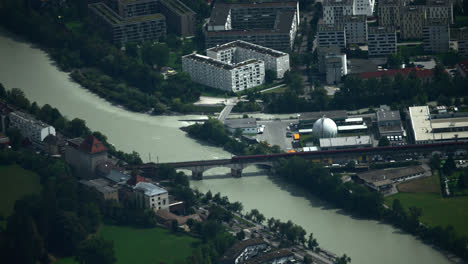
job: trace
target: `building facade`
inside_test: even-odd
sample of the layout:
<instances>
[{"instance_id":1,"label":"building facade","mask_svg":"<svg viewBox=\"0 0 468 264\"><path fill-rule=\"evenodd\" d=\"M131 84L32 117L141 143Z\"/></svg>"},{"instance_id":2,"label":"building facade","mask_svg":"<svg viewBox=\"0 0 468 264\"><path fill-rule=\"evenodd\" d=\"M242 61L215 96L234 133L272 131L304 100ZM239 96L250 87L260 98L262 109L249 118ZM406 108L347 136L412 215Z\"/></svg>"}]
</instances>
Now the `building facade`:
<instances>
[{"instance_id":1,"label":"building facade","mask_svg":"<svg viewBox=\"0 0 468 264\"><path fill-rule=\"evenodd\" d=\"M110 187L111 183L104 179L100 178L99 179L85 180L78 181L82 184L92 189L97 191L102 198L106 200L114 200L118 201L119 200L118 195L118 189L111 186Z\"/></svg>"},{"instance_id":2,"label":"building facade","mask_svg":"<svg viewBox=\"0 0 468 264\"><path fill-rule=\"evenodd\" d=\"M169 210L169 198L168 191L163 188L148 182L138 182L133 188L136 198L141 202L140 205L141 207L153 209L154 211L161 210Z\"/></svg>"},{"instance_id":3,"label":"building facade","mask_svg":"<svg viewBox=\"0 0 468 264\"><path fill-rule=\"evenodd\" d=\"M239 40L214 47L206 50L207 56L217 60L231 64L237 63L251 59L255 59L264 62L265 70L270 70L275 72L276 78L282 79L285 73L290 70L289 54L243 41Z\"/></svg>"},{"instance_id":4,"label":"building facade","mask_svg":"<svg viewBox=\"0 0 468 264\"><path fill-rule=\"evenodd\" d=\"M362 44L367 43L368 34L367 29L368 29L367 24L367 20L365 15L358 15L354 16L346 16L344 19L345 30L346 36L346 44Z\"/></svg>"},{"instance_id":5,"label":"building facade","mask_svg":"<svg viewBox=\"0 0 468 264\"><path fill-rule=\"evenodd\" d=\"M334 24L332 25L319 22L317 30L317 43L319 48L326 47L338 47L342 49L346 49L346 32L345 28L343 24Z\"/></svg>"},{"instance_id":6,"label":"building facade","mask_svg":"<svg viewBox=\"0 0 468 264\"><path fill-rule=\"evenodd\" d=\"M255 118L243 118L241 119L228 119L224 121L224 124L228 131L229 131L234 134L237 129L241 129L243 134L257 134L257 123Z\"/></svg>"},{"instance_id":7,"label":"building facade","mask_svg":"<svg viewBox=\"0 0 468 264\"><path fill-rule=\"evenodd\" d=\"M28 138L32 143L37 144L42 144L43 140L49 135L55 136L56 134L55 128L37 120L33 117L21 112L11 112L8 114L9 122L9 126L15 128L19 130L23 137Z\"/></svg>"},{"instance_id":8,"label":"building facade","mask_svg":"<svg viewBox=\"0 0 468 264\"><path fill-rule=\"evenodd\" d=\"M435 53L439 53L448 52L450 48L450 33L449 24L443 19L428 19L426 23L423 28L423 46L425 51Z\"/></svg>"},{"instance_id":9,"label":"building facade","mask_svg":"<svg viewBox=\"0 0 468 264\"><path fill-rule=\"evenodd\" d=\"M440 19L444 21L448 24L453 24L454 22L453 11L453 5L452 0L427 0L426 5L427 18L430 19Z\"/></svg>"},{"instance_id":10,"label":"building facade","mask_svg":"<svg viewBox=\"0 0 468 264\"><path fill-rule=\"evenodd\" d=\"M196 13L179 0L160 0L160 12L164 14L166 19L166 24L169 32L173 32L178 35L184 37L193 36L195 35L196 19Z\"/></svg>"},{"instance_id":11,"label":"building facade","mask_svg":"<svg viewBox=\"0 0 468 264\"><path fill-rule=\"evenodd\" d=\"M343 76L347 75L347 61L346 54L329 54L325 56L326 79L327 83L330 84L336 84L340 83Z\"/></svg>"},{"instance_id":12,"label":"building facade","mask_svg":"<svg viewBox=\"0 0 468 264\"><path fill-rule=\"evenodd\" d=\"M358 15L373 16L374 9L375 5L375 0L354 0L355 2L355 14Z\"/></svg>"},{"instance_id":13,"label":"building facade","mask_svg":"<svg viewBox=\"0 0 468 264\"><path fill-rule=\"evenodd\" d=\"M396 32L395 28L391 26L385 27L369 27L368 38L368 56L387 56L391 54L396 54L397 50L397 39Z\"/></svg>"},{"instance_id":14,"label":"building facade","mask_svg":"<svg viewBox=\"0 0 468 264\"><path fill-rule=\"evenodd\" d=\"M355 0L323 0L323 22L330 25L337 24L342 24L344 21L344 16L356 15L355 8Z\"/></svg>"},{"instance_id":15,"label":"building facade","mask_svg":"<svg viewBox=\"0 0 468 264\"><path fill-rule=\"evenodd\" d=\"M379 26L385 26L400 27L400 11L402 4L400 0L380 0L378 4L378 20Z\"/></svg>"},{"instance_id":16,"label":"building facade","mask_svg":"<svg viewBox=\"0 0 468 264\"><path fill-rule=\"evenodd\" d=\"M422 31L423 27L425 24L427 16L426 15L426 6L418 6L406 6L401 8L401 14L400 39L422 39L423 36Z\"/></svg>"},{"instance_id":17,"label":"building facade","mask_svg":"<svg viewBox=\"0 0 468 264\"><path fill-rule=\"evenodd\" d=\"M65 158L66 162L72 166L76 171L79 177L87 178L91 178L95 176L96 169L98 165L108 162L107 149L98 139L91 135L84 140L81 138L77 138L68 140L67 145L65 149Z\"/></svg>"},{"instance_id":18,"label":"building facade","mask_svg":"<svg viewBox=\"0 0 468 264\"><path fill-rule=\"evenodd\" d=\"M454 37L457 41L457 46L458 54L464 58L468 58L468 28L467 27L463 28L457 29L450 31L456 34L451 34L451 36L455 35Z\"/></svg>"},{"instance_id":19,"label":"building facade","mask_svg":"<svg viewBox=\"0 0 468 264\"><path fill-rule=\"evenodd\" d=\"M265 65L263 61L252 59L235 64L231 64L219 61L209 57L197 54L191 54L182 57L182 70L190 75L193 81L215 88L223 90L236 92L255 87L264 83L265 79Z\"/></svg>"}]
</instances>

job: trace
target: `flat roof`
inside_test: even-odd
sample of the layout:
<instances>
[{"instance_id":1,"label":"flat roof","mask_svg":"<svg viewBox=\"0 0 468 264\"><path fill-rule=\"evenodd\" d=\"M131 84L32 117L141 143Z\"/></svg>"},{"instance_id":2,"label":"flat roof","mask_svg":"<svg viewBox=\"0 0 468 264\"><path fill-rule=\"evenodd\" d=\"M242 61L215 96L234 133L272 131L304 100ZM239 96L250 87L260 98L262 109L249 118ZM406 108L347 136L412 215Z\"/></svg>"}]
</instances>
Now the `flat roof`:
<instances>
[{"instance_id":1,"label":"flat roof","mask_svg":"<svg viewBox=\"0 0 468 264\"><path fill-rule=\"evenodd\" d=\"M338 126L338 131L342 131L359 130L363 130L368 128L367 125L362 124L360 125L350 125Z\"/></svg>"},{"instance_id":2,"label":"flat roof","mask_svg":"<svg viewBox=\"0 0 468 264\"><path fill-rule=\"evenodd\" d=\"M468 131L440 132L436 132L434 133L433 129L453 128L468 127L468 118L464 117L448 118L432 119L429 108L428 106L416 106L414 107L409 107L409 112L414 136L416 141L448 140L452 140L458 138L468 138Z\"/></svg>"},{"instance_id":3,"label":"flat roof","mask_svg":"<svg viewBox=\"0 0 468 264\"><path fill-rule=\"evenodd\" d=\"M147 196L153 196L161 194L167 193L167 190L148 182L138 182L134 188L132 189L141 191Z\"/></svg>"},{"instance_id":4,"label":"flat roof","mask_svg":"<svg viewBox=\"0 0 468 264\"><path fill-rule=\"evenodd\" d=\"M353 5L353 0L324 0L323 2L323 6L340 6Z\"/></svg>"},{"instance_id":5,"label":"flat roof","mask_svg":"<svg viewBox=\"0 0 468 264\"><path fill-rule=\"evenodd\" d=\"M81 183L87 186L95 189L100 192L104 194L109 193L115 192L118 190L117 189L110 186L109 187L109 183L107 180L100 178L98 179L88 180L84 180L78 181Z\"/></svg>"},{"instance_id":6,"label":"flat roof","mask_svg":"<svg viewBox=\"0 0 468 264\"><path fill-rule=\"evenodd\" d=\"M361 179L368 183L375 183L387 180L391 180L416 174L420 174L426 172L422 166L412 166L410 167L395 168L387 169L375 170L359 173L356 175Z\"/></svg>"},{"instance_id":7,"label":"flat roof","mask_svg":"<svg viewBox=\"0 0 468 264\"><path fill-rule=\"evenodd\" d=\"M33 124L34 124L43 128L51 127L53 127L37 119L31 115L27 114L23 112L18 111L14 111L9 113L10 116L15 116Z\"/></svg>"},{"instance_id":8,"label":"flat roof","mask_svg":"<svg viewBox=\"0 0 468 264\"><path fill-rule=\"evenodd\" d=\"M347 118L346 117L345 122L363 122L363 118L361 117L349 117L351 118Z\"/></svg>"},{"instance_id":9,"label":"flat roof","mask_svg":"<svg viewBox=\"0 0 468 264\"><path fill-rule=\"evenodd\" d=\"M367 23L367 16L365 15L352 15L350 16L344 16L344 22L356 22Z\"/></svg>"},{"instance_id":10,"label":"flat roof","mask_svg":"<svg viewBox=\"0 0 468 264\"><path fill-rule=\"evenodd\" d=\"M239 128L244 128L257 127L257 123L255 118L244 118L240 119L227 119L224 121L224 125L230 128L234 128L232 129Z\"/></svg>"},{"instance_id":11,"label":"flat roof","mask_svg":"<svg viewBox=\"0 0 468 264\"><path fill-rule=\"evenodd\" d=\"M276 57L280 57L288 55L288 54L283 52L265 47L251 43L244 41L240 40L236 40L231 42L207 49L207 51L212 51L217 52L219 51L228 49L238 47L255 51L256 52L265 54Z\"/></svg>"},{"instance_id":12,"label":"flat roof","mask_svg":"<svg viewBox=\"0 0 468 264\"><path fill-rule=\"evenodd\" d=\"M168 3L166 4L177 12L181 14L195 14L195 12L183 3L181 1L175 0L160 0L161 2Z\"/></svg>"},{"instance_id":13,"label":"flat roof","mask_svg":"<svg viewBox=\"0 0 468 264\"><path fill-rule=\"evenodd\" d=\"M126 174L123 172L115 169L111 169L109 174L105 176L108 179L116 183L126 183L131 177L130 175Z\"/></svg>"},{"instance_id":14,"label":"flat roof","mask_svg":"<svg viewBox=\"0 0 468 264\"><path fill-rule=\"evenodd\" d=\"M221 68L225 69L230 70L247 65L252 63L263 62L255 59L251 59L235 64L230 64L226 62L219 61L210 57L199 54L194 53L192 54L186 55L181 58L185 58L195 60L203 63L212 65Z\"/></svg>"},{"instance_id":15,"label":"flat roof","mask_svg":"<svg viewBox=\"0 0 468 264\"><path fill-rule=\"evenodd\" d=\"M395 27L391 26L372 26L368 27L368 34L382 34L386 33L391 34L396 34L396 30Z\"/></svg>"},{"instance_id":16,"label":"flat roof","mask_svg":"<svg viewBox=\"0 0 468 264\"><path fill-rule=\"evenodd\" d=\"M352 137L348 137L326 138L321 138L320 141L320 147L322 148L339 147L346 147L371 145L372 144L371 137L369 136L350 136Z\"/></svg>"},{"instance_id":17,"label":"flat roof","mask_svg":"<svg viewBox=\"0 0 468 264\"><path fill-rule=\"evenodd\" d=\"M400 112L398 111L383 111L379 110L377 113L377 120L380 121L401 121Z\"/></svg>"},{"instance_id":18,"label":"flat roof","mask_svg":"<svg viewBox=\"0 0 468 264\"><path fill-rule=\"evenodd\" d=\"M314 112L310 112L300 113L299 118L299 120L314 120L314 121L324 116L333 120L336 119L341 119L345 120L348 116L346 111L344 110L335 110L333 111L326 111Z\"/></svg>"}]
</instances>

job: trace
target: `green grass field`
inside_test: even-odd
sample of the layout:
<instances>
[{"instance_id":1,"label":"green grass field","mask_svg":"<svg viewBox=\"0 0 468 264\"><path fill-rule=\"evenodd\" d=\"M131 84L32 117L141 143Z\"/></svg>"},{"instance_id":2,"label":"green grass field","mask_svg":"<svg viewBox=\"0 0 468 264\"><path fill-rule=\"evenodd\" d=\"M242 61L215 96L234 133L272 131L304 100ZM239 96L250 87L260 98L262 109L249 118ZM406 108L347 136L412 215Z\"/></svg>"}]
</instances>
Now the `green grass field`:
<instances>
[{"instance_id":1,"label":"green grass field","mask_svg":"<svg viewBox=\"0 0 468 264\"><path fill-rule=\"evenodd\" d=\"M129 227L111 226L105 225L100 229L99 234L105 239L114 241L114 246L117 260L117 264L135 263L144 264L172 263L183 262L191 255L194 248L198 247L200 240L194 238L186 235L176 235L172 234L167 230L160 228L144 229L140 229Z\"/></svg>"},{"instance_id":2,"label":"green grass field","mask_svg":"<svg viewBox=\"0 0 468 264\"><path fill-rule=\"evenodd\" d=\"M385 198L385 202L390 208L394 199L399 199L406 209L407 208L414 206L422 209L422 214L421 221L426 224L433 226L439 225L443 226L452 225L459 234L466 236L468 236L468 225L466 224L468 221L468 196L460 197L442 198L439 194L433 193L399 193Z\"/></svg>"},{"instance_id":3,"label":"green grass field","mask_svg":"<svg viewBox=\"0 0 468 264\"><path fill-rule=\"evenodd\" d=\"M14 205L16 200L19 199L28 194L35 194L39 193L41 189L40 180L38 175L30 171L25 170L17 165L10 165L8 166L0 166L0 177L2 184L0 184L0 214L6 217L10 215L13 211Z\"/></svg>"}]
</instances>

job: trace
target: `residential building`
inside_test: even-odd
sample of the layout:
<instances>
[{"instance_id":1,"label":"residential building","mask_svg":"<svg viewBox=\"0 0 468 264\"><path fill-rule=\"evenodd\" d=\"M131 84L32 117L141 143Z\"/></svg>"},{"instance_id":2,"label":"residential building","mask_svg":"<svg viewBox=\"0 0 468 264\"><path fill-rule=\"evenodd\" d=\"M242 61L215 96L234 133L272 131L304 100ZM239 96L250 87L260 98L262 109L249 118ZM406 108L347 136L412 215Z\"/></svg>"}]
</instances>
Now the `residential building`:
<instances>
[{"instance_id":1,"label":"residential building","mask_svg":"<svg viewBox=\"0 0 468 264\"><path fill-rule=\"evenodd\" d=\"M427 175L430 176L430 172L426 172L426 170L421 166L413 166L411 167L396 168L377 170L373 170L356 174L358 178L366 185L371 188L382 192L386 192L392 188L393 184L395 184Z\"/></svg>"},{"instance_id":2,"label":"residential building","mask_svg":"<svg viewBox=\"0 0 468 264\"><path fill-rule=\"evenodd\" d=\"M401 15L400 38L405 40L410 39L422 39L423 35L422 33L422 29L425 24L427 16L426 15L426 7L419 5L414 5L410 6L406 6L401 8Z\"/></svg>"},{"instance_id":3,"label":"residential building","mask_svg":"<svg viewBox=\"0 0 468 264\"><path fill-rule=\"evenodd\" d=\"M294 254L290 251L286 249L275 249L265 254L251 259L244 263L249 264L268 264L275 263L273 264L291 263L290 261L294 260Z\"/></svg>"},{"instance_id":4,"label":"residential building","mask_svg":"<svg viewBox=\"0 0 468 264\"><path fill-rule=\"evenodd\" d=\"M367 23L367 19L365 15L358 15L354 16L347 16L344 18L344 22L346 37L346 44L362 44L367 43L368 36L367 28L368 30Z\"/></svg>"},{"instance_id":5,"label":"residential building","mask_svg":"<svg viewBox=\"0 0 468 264\"><path fill-rule=\"evenodd\" d=\"M398 0L379 0L378 5L378 20L379 26L381 26L385 27L389 26L397 28L400 27L400 10L402 6L402 1Z\"/></svg>"},{"instance_id":6,"label":"residential building","mask_svg":"<svg viewBox=\"0 0 468 264\"><path fill-rule=\"evenodd\" d=\"M138 182L133 188L137 201L141 201L140 206L153 209L154 211L161 210L168 210L169 206L169 199L168 192L164 188L160 187L148 182Z\"/></svg>"},{"instance_id":7,"label":"residential building","mask_svg":"<svg viewBox=\"0 0 468 264\"><path fill-rule=\"evenodd\" d=\"M288 1L286 2L270 2L250 3L228 4L217 4L213 7L209 21L205 28L205 44L207 48L238 40L241 40L277 50L286 51L290 51L293 45L299 23L299 10L297 1Z\"/></svg>"},{"instance_id":8,"label":"residential building","mask_svg":"<svg viewBox=\"0 0 468 264\"><path fill-rule=\"evenodd\" d=\"M243 134L256 134L257 132L257 123L255 118L244 118L242 119L225 119L224 124L228 131L229 131L234 134L237 129L241 129Z\"/></svg>"},{"instance_id":9,"label":"residential building","mask_svg":"<svg viewBox=\"0 0 468 264\"><path fill-rule=\"evenodd\" d=\"M431 114L428 106L416 106L414 107L409 107L409 116L411 123L411 130L413 138L415 144L426 144L438 142L463 141L468 141L468 116L466 113L448 114Z\"/></svg>"},{"instance_id":10,"label":"residential building","mask_svg":"<svg viewBox=\"0 0 468 264\"><path fill-rule=\"evenodd\" d=\"M37 144L42 144L43 140L49 135L57 135L54 127L44 123L27 114L17 111L8 113L9 121L9 126L17 129L21 132L22 136L29 139L32 143Z\"/></svg>"},{"instance_id":11,"label":"residential building","mask_svg":"<svg viewBox=\"0 0 468 264\"><path fill-rule=\"evenodd\" d=\"M325 138L321 138L319 139L320 149L323 150L327 150L348 149L363 148L372 147L372 141L371 137L366 135L367 136L355 136L345 137Z\"/></svg>"},{"instance_id":12,"label":"residential building","mask_svg":"<svg viewBox=\"0 0 468 264\"><path fill-rule=\"evenodd\" d=\"M188 7L181 1L177 0L160 0L160 10L165 16L166 20L166 24L169 32L173 32L178 35L184 37L193 36L195 35L196 17L196 13Z\"/></svg>"},{"instance_id":13,"label":"residential building","mask_svg":"<svg viewBox=\"0 0 468 264\"><path fill-rule=\"evenodd\" d=\"M450 47L450 35L449 24L443 19L428 19L423 27L423 47L426 52L437 53L441 53L448 52Z\"/></svg>"},{"instance_id":14,"label":"residential building","mask_svg":"<svg viewBox=\"0 0 468 264\"><path fill-rule=\"evenodd\" d=\"M345 28L343 24L326 24L321 21L318 25L317 32L317 42L319 48L326 47L339 47L342 49L346 49L346 32Z\"/></svg>"},{"instance_id":15,"label":"residential building","mask_svg":"<svg viewBox=\"0 0 468 264\"><path fill-rule=\"evenodd\" d=\"M448 24L453 24L454 22L453 11L453 4L452 0L427 0L426 5L427 18L430 19L440 19L444 21L444 22Z\"/></svg>"},{"instance_id":16,"label":"residential building","mask_svg":"<svg viewBox=\"0 0 468 264\"><path fill-rule=\"evenodd\" d=\"M335 84L340 83L343 76L347 75L347 59L346 54L329 54L325 56L326 74L326 80L328 84Z\"/></svg>"},{"instance_id":17,"label":"residential building","mask_svg":"<svg viewBox=\"0 0 468 264\"><path fill-rule=\"evenodd\" d=\"M457 70L461 77L466 78L468 75L468 60L463 60L465 61L459 62L456 66Z\"/></svg>"},{"instance_id":18,"label":"residential building","mask_svg":"<svg viewBox=\"0 0 468 264\"><path fill-rule=\"evenodd\" d=\"M107 152L107 148L98 139L91 135L84 139L80 138L76 138L68 140L67 145L65 149L65 158L66 162L70 164L76 171L76 172L79 177L90 178L95 176L96 169L98 165L106 163L108 161Z\"/></svg>"},{"instance_id":19,"label":"residential building","mask_svg":"<svg viewBox=\"0 0 468 264\"><path fill-rule=\"evenodd\" d=\"M195 82L200 83L204 85L223 90L236 92L255 87L264 83L265 79L265 66L264 62L255 59L251 59L234 64L230 64L226 62L219 61L203 55L197 54L191 54L182 57L182 70L190 75L191 79Z\"/></svg>"},{"instance_id":20,"label":"residential building","mask_svg":"<svg viewBox=\"0 0 468 264\"><path fill-rule=\"evenodd\" d=\"M420 79L423 83L431 82L433 80L434 74L433 70L431 69L422 69L418 68L414 68L394 69L390 69L386 71L382 71L370 72L360 73L359 75L361 79L366 80L373 78L378 79L383 78L381 77L386 76L392 80L393 80L395 76L399 74L406 77L410 75L411 74L415 74L416 77Z\"/></svg>"},{"instance_id":21,"label":"residential building","mask_svg":"<svg viewBox=\"0 0 468 264\"><path fill-rule=\"evenodd\" d=\"M354 0L355 2L355 14L358 15L373 16L374 9L375 5L375 0Z\"/></svg>"},{"instance_id":22,"label":"residential building","mask_svg":"<svg viewBox=\"0 0 468 264\"><path fill-rule=\"evenodd\" d=\"M238 40L208 49L206 50L207 56L217 60L231 64L237 63L251 59L255 59L264 62L265 70L270 70L276 73L275 74L276 78L283 78L285 73L290 70L289 54L243 41Z\"/></svg>"},{"instance_id":23,"label":"residential building","mask_svg":"<svg viewBox=\"0 0 468 264\"><path fill-rule=\"evenodd\" d=\"M127 42L137 42L164 38L166 35L166 20L164 15L158 13L140 16L134 16L126 18L123 18L105 4L101 2L93 4L90 4L89 7L97 21L101 23L106 33L107 38L115 43L123 44Z\"/></svg>"},{"instance_id":24,"label":"residential building","mask_svg":"<svg viewBox=\"0 0 468 264\"><path fill-rule=\"evenodd\" d=\"M223 264L233 264L244 263L250 259L256 256L268 247L268 244L264 240L259 238L249 239L241 241L235 244L229 249L226 252L220 259L218 263Z\"/></svg>"},{"instance_id":25,"label":"residential building","mask_svg":"<svg viewBox=\"0 0 468 264\"><path fill-rule=\"evenodd\" d=\"M111 186L110 187L110 182L104 179L100 178L99 179L85 180L78 181L82 184L90 188L95 190L100 194L103 199L108 200L114 200L118 201L118 189Z\"/></svg>"},{"instance_id":26,"label":"residential building","mask_svg":"<svg viewBox=\"0 0 468 264\"><path fill-rule=\"evenodd\" d=\"M379 27L369 27L368 38L368 56L387 56L391 54L397 54L397 37L395 28L393 26Z\"/></svg>"},{"instance_id":27,"label":"residential building","mask_svg":"<svg viewBox=\"0 0 468 264\"><path fill-rule=\"evenodd\" d=\"M400 112L398 111L391 111L380 109L377 113L377 125L380 137L387 137L391 141L400 141L404 134L401 121Z\"/></svg>"},{"instance_id":28,"label":"residential building","mask_svg":"<svg viewBox=\"0 0 468 264\"><path fill-rule=\"evenodd\" d=\"M159 0L104 0L104 4L113 9L120 17L125 18L150 15L151 14L159 13Z\"/></svg>"},{"instance_id":29,"label":"residential building","mask_svg":"<svg viewBox=\"0 0 468 264\"><path fill-rule=\"evenodd\" d=\"M333 25L334 24L343 24L345 16L354 15L356 14L355 9L355 0L323 0L323 20L325 24Z\"/></svg>"},{"instance_id":30,"label":"residential building","mask_svg":"<svg viewBox=\"0 0 468 264\"><path fill-rule=\"evenodd\" d=\"M465 28L462 28L455 30L454 35L456 35L455 38L457 41L458 50L458 54L464 58L468 58L468 29L467 27L463 27Z\"/></svg>"}]
</instances>

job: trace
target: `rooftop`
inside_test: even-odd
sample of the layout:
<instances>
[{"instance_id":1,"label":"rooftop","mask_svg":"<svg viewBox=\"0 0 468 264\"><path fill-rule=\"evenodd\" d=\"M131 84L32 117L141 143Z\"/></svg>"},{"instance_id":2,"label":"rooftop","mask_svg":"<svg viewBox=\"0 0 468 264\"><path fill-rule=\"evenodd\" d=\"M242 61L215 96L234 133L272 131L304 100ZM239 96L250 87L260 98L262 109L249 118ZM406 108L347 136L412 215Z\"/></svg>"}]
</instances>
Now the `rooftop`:
<instances>
[{"instance_id":1,"label":"rooftop","mask_svg":"<svg viewBox=\"0 0 468 264\"><path fill-rule=\"evenodd\" d=\"M30 115L23 112L15 111L9 113L11 119L12 115L13 116L23 120L24 121L31 123L35 125L44 128L49 127L51 126L41 121Z\"/></svg>"},{"instance_id":2,"label":"rooftop","mask_svg":"<svg viewBox=\"0 0 468 264\"><path fill-rule=\"evenodd\" d=\"M256 239L249 239L241 241L235 244L229 249L225 253L222 258L224 260L228 260L235 259L240 253L248 247L267 243L264 240L259 238L254 238Z\"/></svg>"},{"instance_id":3,"label":"rooftop","mask_svg":"<svg viewBox=\"0 0 468 264\"><path fill-rule=\"evenodd\" d=\"M433 77L434 74L432 69L422 69L418 68L414 68L394 69L390 69L386 71L369 72L361 73L359 75L362 79L381 78L379 77L386 76L390 76L392 77L398 74L400 74L404 76L406 76L414 72L418 78L429 78Z\"/></svg>"},{"instance_id":4,"label":"rooftop","mask_svg":"<svg viewBox=\"0 0 468 264\"><path fill-rule=\"evenodd\" d=\"M280 57L288 55L288 54L283 52L268 48L240 40L236 40L238 41L235 41L220 45L219 46L208 49L206 50L209 51L213 51L217 52L223 50L238 47L255 51L259 53L261 53L276 57Z\"/></svg>"},{"instance_id":5,"label":"rooftop","mask_svg":"<svg viewBox=\"0 0 468 264\"><path fill-rule=\"evenodd\" d=\"M146 196L153 196L162 194L167 193L167 190L166 190L151 183L145 182L138 182L134 188L134 190L138 190L143 192Z\"/></svg>"},{"instance_id":6,"label":"rooftop","mask_svg":"<svg viewBox=\"0 0 468 264\"><path fill-rule=\"evenodd\" d=\"M291 251L284 249L280 249L278 250L274 250L267 253L261 256L253 258L253 259L247 261L246 264L254 264L273 263L277 263L274 260L286 257L293 257L294 255Z\"/></svg>"},{"instance_id":7,"label":"rooftop","mask_svg":"<svg viewBox=\"0 0 468 264\"><path fill-rule=\"evenodd\" d=\"M401 120L400 113L399 111L383 111L379 110L377 113L377 119L380 123L380 121L386 122L384 121L399 121Z\"/></svg>"},{"instance_id":8,"label":"rooftop","mask_svg":"<svg viewBox=\"0 0 468 264\"><path fill-rule=\"evenodd\" d=\"M449 1L445 0L426 0L426 5L429 6L449 6Z\"/></svg>"},{"instance_id":9,"label":"rooftop","mask_svg":"<svg viewBox=\"0 0 468 264\"><path fill-rule=\"evenodd\" d=\"M322 32L326 32L343 31L343 33L345 29L343 24L326 24L322 22L324 21L320 21L318 24L317 32L319 33Z\"/></svg>"},{"instance_id":10,"label":"rooftop","mask_svg":"<svg viewBox=\"0 0 468 264\"><path fill-rule=\"evenodd\" d=\"M387 180L391 181L395 179L425 172L424 168L420 166L410 166L412 167L395 168L378 170L374 170L361 173L358 174L358 177L368 183L376 183Z\"/></svg>"},{"instance_id":11,"label":"rooftop","mask_svg":"<svg viewBox=\"0 0 468 264\"><path fill-rule=\"evenodd\" d=\"M257 127L257 123L255 118L244 118L242 119L226 119L224 122L225 126L226 126L233 129L239 128L256 127Z\"/></svg>"},{"instance_id":12,"label":"rooftop","mask_svg":"<svg viewBox=\"0 0 468 264\"><path fill-rule=\"evenodd\" d=\"M301 113L299 117L299 120L310 120L314 121L324 116L331 119L336 120L345 120L348 116L346 111L344 110L336 110L334 111L329 111L311 112Z\"/></svg>"},{"instance_id":13,"label":"rooftop","mask_svg":"<svg viewBox=\"0 0 468 264\"><path fill-rule=\"evenodd\" d=\"M130 175L127 174L121 171L115 169L111 169L109 174L105 176L108 179L116 183L123 183L127 182L130 178Z\"/></svg>"},{"instance_id":14,"label":"rooftop","mask_svg":"<svg viewBox=\"0 0 468 264\"><path fill-rule=\"evenodd\" d=\"M117 191L118 190L114 188L110 186L109 187L109 183L107 180L100 178L98 179L88 180L84 180L78 181L81 183L87 186L95 189L100 192L104 194L108 193L112 193Z\"/></svg>"},{"instance_id":15,"label":"rooftop","mask_svg":"<svg viewBox=\"0 0 468 264\"><path fill-rule=\"evenodd\" d=\"M396 32L395 27L391 26L385 26L387 27L379 26L376 26L372 27L368 27L368 34L377 34L390 33L395 34Z\"/></svg>"},{"instance_id":16,"label":"rooftop","mask_svg":"<svg viewBox=\"0 0 468 264\"><path fill-rule=\"evenodd\" d=\"M140 16L131 17L124 19L108 6L102 2L92 4L88 4L89 8L102 17L111 25L121 25L134 23L142 21L158 20L166 18L161 14L159 13Z\"/></svg>"},{"instance_id":17,"label":"rooftop","mask_svg":"<svg viewBox=\"0 0 468 264\"><path fill-rule=\"evenodd\" d=\"M340 6L353 5L353 0L324 0L323 2L323 6Z\"/></svg>"},{"instance_id":18,"label":"rooftop","mask_svg":"<svg viewBox=\"0 0 468 264\"><path fill-rule=\"evenodd\" d=\"M180 1L176 0L160 0L160 1L165 3L174 10L180 14L193 14L196 13L192 10L190 8Z\"/></svg>"},{"instance_id":19,"label":"rooftop","mask_svg":"<svg viewBox=\"0 0 468 264\"><path fill-rule=\"evenodd\" d=\"M378 6L399 6L400 0L380 0L378 4L380 5Z\"/></svg>"},{"instance_id":20,"label":"rooftop","mask_svg":"<svg viewBox=\"0 0 468 264\"><path fill-rule=\"evenodd\" d=\"M247 65L253 63L260 62L259 60L253 59L248 60L235 64L231 64L224 62L219 61L207 56L201 55L195 53L183 56L183 58L190 59L201 62L206 64L210 64L214 66L228 70L230 70Z\"/></svg>"},{"instance_id":21,"label":"rooftop","mask_svg":"<svg viewBox=\"0 0 468 264\"><path fill-rule=\"evenodd\" d=\"M97 138L92 135L90 135L83 141L81 143L79 147L81 151L88 152L86 153L93 154L107 151L107 149L104 145L104 144L100 142Z\"/></svg>"},{"instance_id":22,"label":"rooftop","mask_svg":"<svg viewBox=\"0 0 468 264\"><path fill-rule=\"evenodd\" d=\"M343 147L351 147L356 146L371 145L372 143L370 136L352 136L351 137L347 137L325 138L321 138L320 141L320 147L322 148Z\"/></svg>"},{"instance_id":23,"label":"rooftop","mask_svg":"<svg viewBox=\"0 0 468 264\"><path fill-rule=\"evenodd\" d=\"M353 15L351 16L346 16L345 15L344 20L345 24L347 22L359 22L366 23L367 21L367 16L365 15Z\"/></svg>"}]
</instances>

